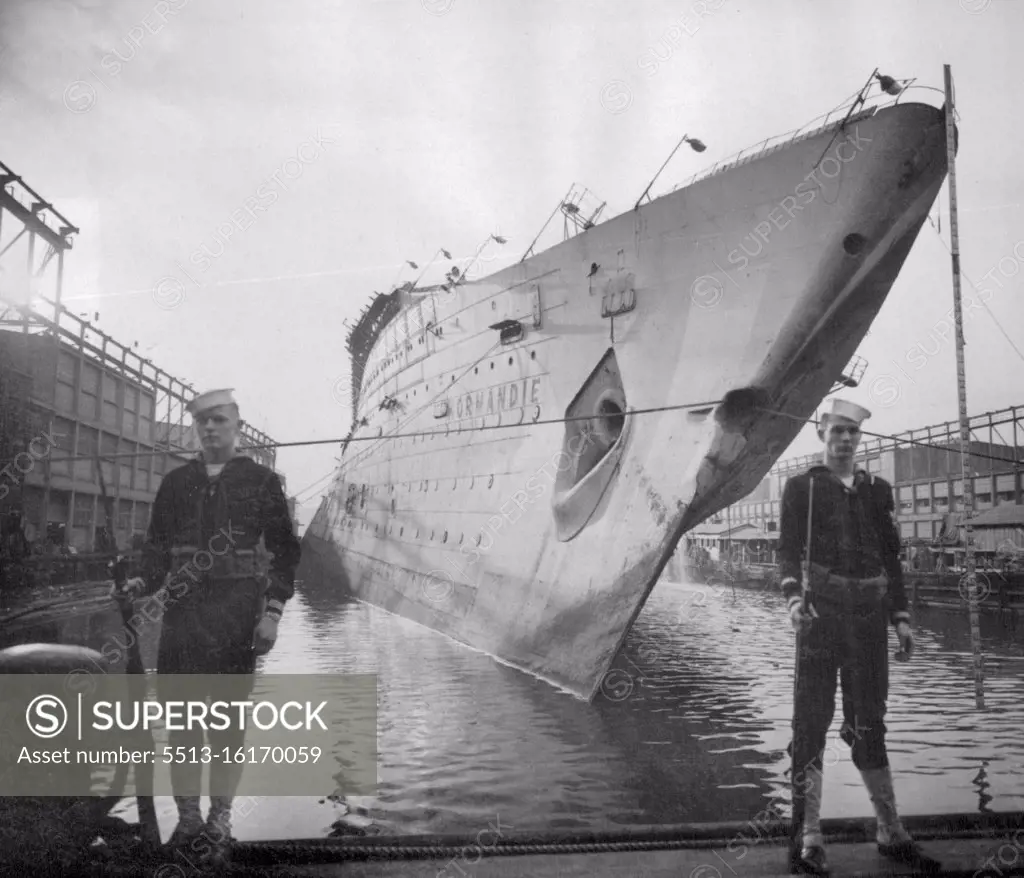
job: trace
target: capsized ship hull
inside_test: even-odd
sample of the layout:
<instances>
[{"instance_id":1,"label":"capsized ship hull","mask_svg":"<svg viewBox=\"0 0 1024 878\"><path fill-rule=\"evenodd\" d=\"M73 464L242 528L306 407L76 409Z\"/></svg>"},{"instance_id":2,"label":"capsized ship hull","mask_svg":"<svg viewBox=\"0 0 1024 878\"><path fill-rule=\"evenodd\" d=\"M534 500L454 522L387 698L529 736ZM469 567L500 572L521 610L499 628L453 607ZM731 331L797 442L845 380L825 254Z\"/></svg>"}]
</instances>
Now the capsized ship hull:
<instances>
[{"instance_id":1,"label":"capsized ship hull","mask_svg":"<svg viewBox=\"0 0 1024 878\"><path fill-rule=\"evenodd\" d=\"M905 104L871 111L779 146L650 202L480 281L379 297L355 334L364 351L355 357L356 424L333 483L305 534L302 578L330 583L365 601L420 623L583 697L591 699L683 533L755 488L831 389L877 315L938 193L946 171L943 114L924 104Z\"/></svg>"}]
</instances>

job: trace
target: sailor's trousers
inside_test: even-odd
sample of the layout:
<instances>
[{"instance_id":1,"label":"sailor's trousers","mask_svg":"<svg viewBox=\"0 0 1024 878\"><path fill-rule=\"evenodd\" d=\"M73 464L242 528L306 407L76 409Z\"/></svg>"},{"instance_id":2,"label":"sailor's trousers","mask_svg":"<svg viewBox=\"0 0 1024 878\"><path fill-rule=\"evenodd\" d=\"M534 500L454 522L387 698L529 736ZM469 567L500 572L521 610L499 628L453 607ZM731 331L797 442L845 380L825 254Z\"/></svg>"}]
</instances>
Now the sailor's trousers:
<instances>
[{"instance_id":1,"label":"sailor's trousers","mask_svg":"<svg viewBox=\"0 0 1024 878\"><path fill-rule=\"evenodd\" d=\"M247 701L254 688L255 654L253 648L253 633L262 604L262 583L256 578L237 577L231 580L204 580L168 607L163 620L159 652L157 686L161 699L172 701ZM209 763L211 789L215 791L231 788L243 766L223 757L244 745L245 732L234 723L227 729L208 728L205 732L201 727L174 729L168 735L173 760L170 767L172 786L176 796L200 796L203 761ZM207 759L198 760L205 745L211 749ZM195 675L187 683L181 675Z\"/></svg>"},{"instance_id":2,"label":"sailor's trousers","mask_svg":"<svg viewBox=\"0 0 1024 878\"><path fill-rule=\"evenodd\" d=\"M852 762L861 771L888 767L884 721L888 691L888 610L883 600L863 600L839 592L828 599L816 598L813 603L819 615L808 630L797 634L792 751L793 821L795 830L802 825L808 770L822 771L828 729L834 716L837 674L842 687L844 716L844 737L852 746Z\"/></svg>"}]
</instances>

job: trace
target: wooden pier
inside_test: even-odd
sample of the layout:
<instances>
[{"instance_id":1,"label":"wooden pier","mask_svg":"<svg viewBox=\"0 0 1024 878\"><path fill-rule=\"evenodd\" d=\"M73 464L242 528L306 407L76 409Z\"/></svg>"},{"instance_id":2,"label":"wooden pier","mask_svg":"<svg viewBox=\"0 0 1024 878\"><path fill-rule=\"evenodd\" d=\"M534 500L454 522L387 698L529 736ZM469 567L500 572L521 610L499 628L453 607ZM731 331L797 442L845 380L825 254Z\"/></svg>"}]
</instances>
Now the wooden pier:
<instances>
[{"instance_id":1,"label":"wooden pier","mask_svg":"<svg viewBox=\"0 0 1024 878\"><path fill-rule=\"evenodd\" d=\"M907 596L912 608L940 608L967 611L970 595L964 581L965 574L961 572L937 573L910 572L905 575ZM1024 573L1004 573L994 570L977 570L978 593L977 598L979 610L984 613L1019 613L1024 610Z\"/></svg>"}]
</instances>

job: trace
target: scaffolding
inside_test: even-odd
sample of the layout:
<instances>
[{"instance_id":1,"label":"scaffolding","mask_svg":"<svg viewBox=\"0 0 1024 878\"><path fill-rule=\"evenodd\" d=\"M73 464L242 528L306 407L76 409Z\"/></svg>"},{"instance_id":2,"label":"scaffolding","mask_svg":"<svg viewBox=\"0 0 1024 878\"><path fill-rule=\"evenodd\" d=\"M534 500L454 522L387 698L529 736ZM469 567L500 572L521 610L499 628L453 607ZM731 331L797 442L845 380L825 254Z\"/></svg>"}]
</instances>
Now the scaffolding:
<instances>
[{"instance_id":1,"label":"scaffolding","mask_svg":"<svg viewBox=\"0 0 1024 878\"><path fill-rule=\"evenodd\" d=\"M896 449L922 449L922 453L907 455L905 465L894 475L899 482L912 482L935 474L929 472L933 465L925 462L936 450L944 453L946 472L951 473L960 467L960 425L958 421L948 421L884 437L865 438L858 449L857 466L865 466L869 460ZM1021 443L1024 438L1024 407L1015 406L968 417L970 444L969 454L975 476L992 472L992 463L1002 462L1019 475L1024 454ZM819 453L791 458L776 464L771 471L771 475L784 476L804 471L822 460ZM987 438L980 437L987 430Z\"/></svg>"},{"instance_id":2,"label":"scaffolding","mask_svg":"<svg viewBox=\"0 0 1024 878\"><path fill-rule=\"evenodd\" d=\"M921 541L936 545L961 542L965 514L959 421L948 421L887 436L873 436L866 430L854 465L889 481L894 491L895 513L903 541ZM977 498L977 511L1024 505L1024 406L1014 406L969 417L967 486ZM730 512L733 520L753 523L765 531L778 530L782 495L787 479L823 462L821 452L793 457L779 461L751 494L734 504Z\"/></svg>"},{"instance_id":3,"label":"scaffolding","mask_svg":"<svg viewBox=\"0 0 1024 878\"><path fill-rule=\"evenodd\" d=\"M5 534L15 517L50 541L50 524L61 525L68 534L75 531L76 519L89 520L88 535L76 534L81 544L91 544L100 537L98 476L103 474L117 505L116 522L107 524L130 540L148 511L161 477L175 465L185 462L199 447L186 406L198 394L193 386L164 370L62 305L63 257L79 230L4 164L0 165L0 353L4 366L0 447L18 469L4 486ZM275 444L269 436L241 421L239 450L273 470L276 466ZM44 430L61 439L44 457L30 462L26 443Z\"/></svg>"},{"instance_id":4,"label":"scaffolding","mask_svg":"<svg viewBox=\"0 0 1024 878\"><path fill-rule=\"evenodd\" d=\"M193 385L176 378L69 310L61 303L64 253L72 247L72 236L80 231L0 161L0 270L4 269L4 260L11 260L19 241L24 239L29 281L24 301L19 301L18 291L3 282L4 274L0 273L0 326L21 326L24 335L41 334L50 338L57 349L65 345L105 367L114 370L143 387L152 388L156 398L156 411L163 414L156 419L162 426L167 450L191 451L195 448L187 439L186 406L198 394ZM240 432L243 450L262 451L257 457L273 469L277 458L271 437L242 421ZM58 260L53 298L43 295L41 287L46 278L46 270L55 255ZM10 218L21 222L21 227L5 244L4 233ZM37 259L36 238L42 239L48 248L41 260ZM26 338L26 354L30 344Z\"/></svg>"}]
</instances>

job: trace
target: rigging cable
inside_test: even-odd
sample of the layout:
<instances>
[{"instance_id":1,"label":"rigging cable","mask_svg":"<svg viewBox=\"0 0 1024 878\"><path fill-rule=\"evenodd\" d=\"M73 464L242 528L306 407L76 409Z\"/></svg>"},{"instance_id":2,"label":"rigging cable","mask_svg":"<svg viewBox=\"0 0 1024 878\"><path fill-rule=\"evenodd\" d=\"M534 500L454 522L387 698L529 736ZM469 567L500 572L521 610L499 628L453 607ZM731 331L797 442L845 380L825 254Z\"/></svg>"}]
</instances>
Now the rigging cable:
<instances>
[{"instance_id":1,"label":"rigging cable","mask_svg":"<svg viewBox=\"0 0 1024 878\"><path fill-rule=\"evenodd\" d=\"M301 447L364 441L383 442L393 439L447 435L452 428L403 433L391 433L380 436L353 437L266 443L238 448L241 450L292 447ZM528 424L501 424L467 427L461 428L464 433L529 426L559 424L593 420L594 415L579 415L559 418L539 419ZM672 411L709 409L720 404L722 400L667 405L641 409L630 409L614 417L623 417ZM959 450L943 445L893 434L879 433L861 429L862 435L892 441L895 447L902 445L910 445L960 454ZM166 448L149 452L131 452L103 455L104 459L143 457L169 453ZM762 412L801 421L808 425L816 422L813 418L805 418L786 412L764 408L757 408ZM971 451L970 456L1005 463L1024 465L1024 461ZM95 455L72 456L51 458L58 462L82 460L95 460ZM176 450L171 453L191 456L193 452L186 450ZM945 434L954 439L958 434L951 431ZM348 464L353 464L362 458L353 458ZM359 454L365 457L373 448ZM326 476L316 481L325 481Z\"/></svg>"},{"instance_id":2,"label":"rigging cable","mask_svg":"<svg viewBox=\"0 0 1024 878\"><path fill-rule=\"evenodd\" d=\"M960 272L961 276L966 279L975 293L975 297L986 310L1001 333L1020 358L1024 361L1024 354L1008 335L998 319L989 307L986 301L981 298L979 290L973 281L963 269L961 264ZM929 221L939 238L939 241L952 259L952 253L941 234L929 217Z\"/></svg>"}]
</instances>

